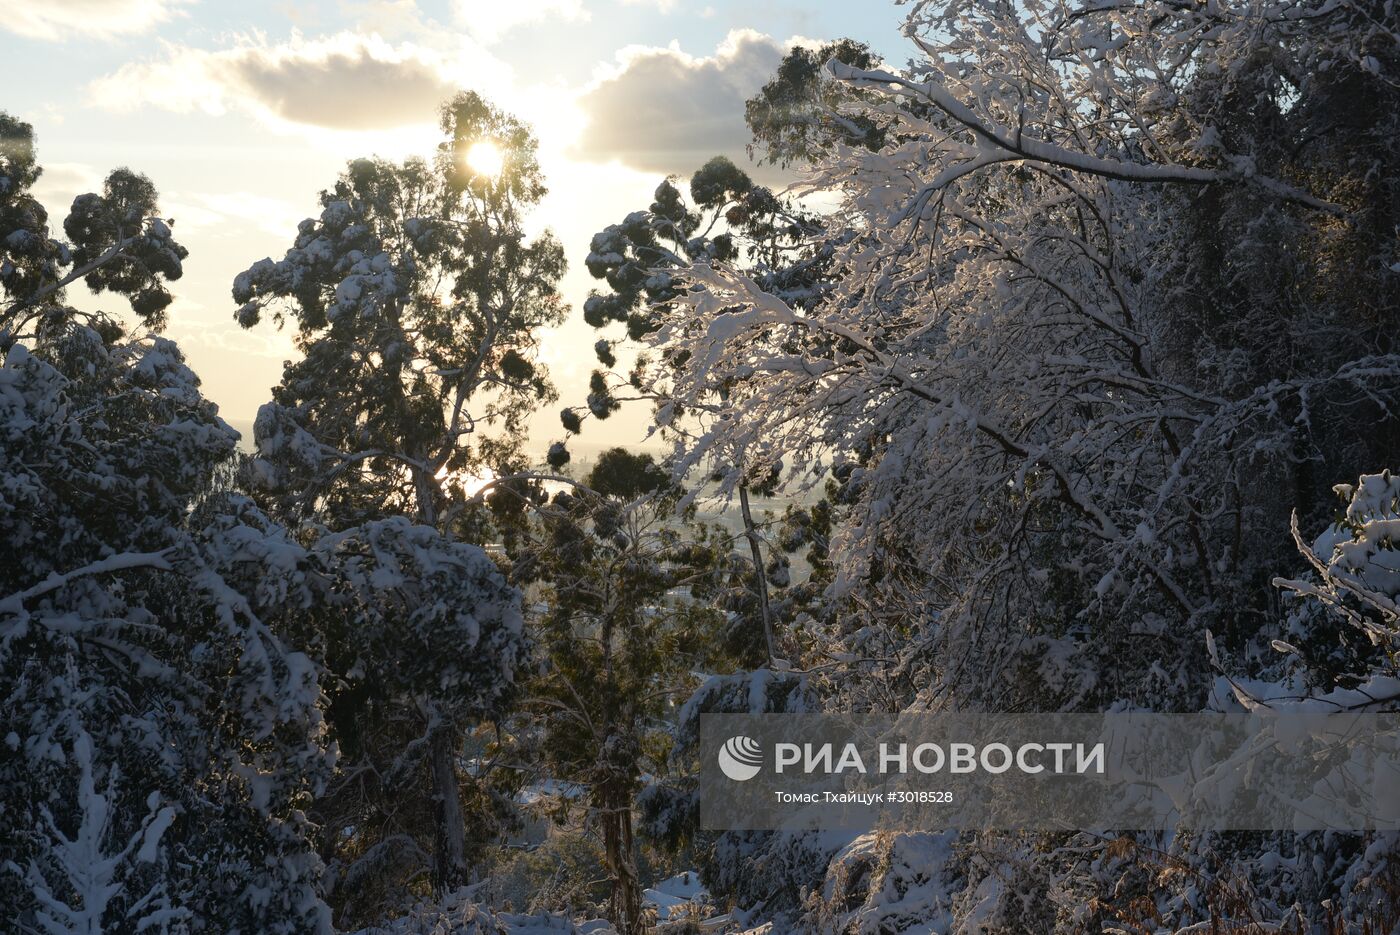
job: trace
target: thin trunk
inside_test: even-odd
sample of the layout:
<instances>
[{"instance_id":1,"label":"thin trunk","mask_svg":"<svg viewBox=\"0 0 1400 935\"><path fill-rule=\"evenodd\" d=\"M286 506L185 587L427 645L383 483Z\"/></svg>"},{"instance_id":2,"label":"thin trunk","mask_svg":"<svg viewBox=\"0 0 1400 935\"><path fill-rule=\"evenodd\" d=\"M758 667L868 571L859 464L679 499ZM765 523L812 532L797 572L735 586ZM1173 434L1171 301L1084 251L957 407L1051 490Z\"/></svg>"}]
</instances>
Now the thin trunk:
<instances>
[{"instance_id":1,"label":"thin trunk","mask_svg":"<svg viewBox=\"0 0 1400 935\"><path fill-rule=\"evenodd\" d=\"M117 243L85 265L71 271L61 279L38 290L32 295L15 302L8 307L6 314L12 314L24 308L36 305L44 299L87 275L108 262L118 255L137 238L134 237L120 238Z\"/></svg>"},{"instance_id":2,"label":"thin trunk","mask_svg":"<svg viewBox=\"0 0 1400 935\"><path fill-rule=\"evenodd\" d=\"M430 765L432 774L436 824L433 875L433 890L440 894L456 890L470 882L466 852L465 822L455 768L452 730L439 727L430 742Z\"/></svg>"},{"instance_id":3,"label":"thin trunk","mask_svg":"<svg viewBox=\"0 0 1400 935\"><path fill-rule=\"evenodd\" d=\"M455 766L455 733L449 720L433 729L429 753L436 826L433 862L433 884L435 892L444 893L452 891L469 883L464 811ZM433 479L420 469L414 469L414 476L420 523L436 527L437 517Z\"/></svg>"},{"instance_id":4,"label":"thin trunk","mask_svg":"<svg viewBox=\"0 0 1400 935\"><path fill-rule=\"evenodd\" d=\"M739 489L740 503L745 532L750 548L755 570L762 622L769 663L771 665L776 658L773 629L765 568L759 537L752 516L749 501L747 484L740 484Z\"/></svg>"},{"instance_id":5,"label":"thin trunk","mask_svg":"<svg viewBox=\"0 0 1400 935\"><path fill-rule=\"evenodd\" d=\"M611 906L611 920L619 935L641 935L646 931L642 914L642 890L636 863L631 810L625 794L619 794L611 790L604 790L602 817L606 858L612 879Z\"/></svg>"}]
</instances>

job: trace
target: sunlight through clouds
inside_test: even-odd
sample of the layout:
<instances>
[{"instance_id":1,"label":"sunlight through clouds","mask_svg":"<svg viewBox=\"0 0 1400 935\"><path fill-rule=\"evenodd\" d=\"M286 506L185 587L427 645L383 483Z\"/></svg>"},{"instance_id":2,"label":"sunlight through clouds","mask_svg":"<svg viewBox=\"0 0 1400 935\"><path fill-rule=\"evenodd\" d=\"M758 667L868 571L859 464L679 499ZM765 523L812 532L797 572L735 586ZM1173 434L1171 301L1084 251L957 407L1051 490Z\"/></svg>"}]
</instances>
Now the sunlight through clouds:
<instances>
[{"instance_id":1,"label":"sunlight through clouds","mask_svg":"<svg viewBox=\"0 0 1400 935\"><path fill-rule=\"evenodd\" d=\"M162 54L144 61L130 62L88 85L91 104L121 114L146 105L179 114L197 112L218 116L233 112L245 114L277 134L302 136L319 149L340 153L372 153L395 159L431 154L439 141L438 108L459 90L472 89L533 124L544 149L561 148L575 141L585 122L575 103L576 92L536 79L528 84L518 81L512 70L471 37L418 22L408 31L413 38L391 43L377 34L363 35L348 31L310 38L294 31L287 41L273 43L261 34L239 37L231 47L211 50L167 42L161 43Z\"/></svg>"},{"instance_id":2,"label":"sunlight through clouds","mask_svg":"<svg viewBox=\"0 0 1400 935\"><path fill-rule=\"evenodd\" d=\"M688 177L706 158L721 152L745 163L742 99L757 89L790 44L758 29L734 29L685 46L652 33L653 39L619 49L601 36L586 40L604 6L589 0L458 0L432 7L411 0L368 0L340 5L341 19L326 15L245 25L235 31L168 32L108 61L86 87L88 105L116 114L165 112L170 120L193 114L235 136L232 149L263 165L279 149L295 155L299 185L279 179L260 201L252 173L226 178L217 190L189 177L168 188L162 209L178 221L199 265L239 243L248 255L279 255L299 219L314 208L314 195L349 158L373 155L393 160L432 155L441 141L437 109L458 90L473 90L533 126L549 193L526 224L533 236L551 228L568 246L570 266L561 285L566 302L578 309L596 284L579 261L593 233L617 219L618 205L646 205L662 175L672 172ZM566 396L579 396L594 363L590 350L597 337L575 316L543 336L545 358ZM275 373L254 353L258 375L251 381L226 376L217 364L207 366L209 378L236 412L250 412ZM219 327L226 291L220 259L198 317L211 331L190 345L197 359L217 352L209 338ZM540 68L515 39L561 28L570 36L571 59ZM659 24L678 24L688 11L648 0L614 10L629 21L646 17ZM53 193L61 211L81 183L55 173ZM642 416L628 411L609 424L623 434L641 436ZM479 172L497 172L497 156L484 145L468 157ZM185 145L178 133L146 140L147 152ZM557 432L557 413L539 413L539 432Z\"/></svg>"},{"instance_id":3,"label":"sunlight through clouds","mask_svg":"<svg viewBox=\"0 0 1400 935\"><path fill-rule=\"evenodd\" d=\"M1295 935L1400 935L1400 1L1375 0L0 0L0 828L0 916L25 933L222 932L765 935L1267 931Z\"/></svg>"}]
</instances>

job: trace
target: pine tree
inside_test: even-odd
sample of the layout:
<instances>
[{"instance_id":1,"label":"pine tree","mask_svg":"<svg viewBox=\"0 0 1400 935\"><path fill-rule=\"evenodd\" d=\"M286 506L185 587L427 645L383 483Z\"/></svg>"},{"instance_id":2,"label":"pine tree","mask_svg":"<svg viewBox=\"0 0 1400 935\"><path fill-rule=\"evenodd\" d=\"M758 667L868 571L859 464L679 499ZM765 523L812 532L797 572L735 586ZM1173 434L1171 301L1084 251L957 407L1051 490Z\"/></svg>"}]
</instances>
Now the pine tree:
<instances>
[{"instance_id":1,"label":"pine tree","mask_svg":"<svg viewBox=\"0 0 1400 935\"><path fill-rule=\"evenodd\" d=\"M720 629L722 619L710 603L724 585L728 551L713 531L693 525L675 511L683 492L651 457L616 448L603 453L580 487L556 494L538 513L538 538L516 569L538 582L542 611L531 625L545 669L532 684L527 706L539 714L537 749L548 776L583 788L587 823L600 829L611 890L609 917L621 934L645 931L635 835L635 800L648 774L654 782L667 773L671 739L666 728L667 715L692 686L690 673L720 660L711 636Z\"/></svg>"}]
</instances>

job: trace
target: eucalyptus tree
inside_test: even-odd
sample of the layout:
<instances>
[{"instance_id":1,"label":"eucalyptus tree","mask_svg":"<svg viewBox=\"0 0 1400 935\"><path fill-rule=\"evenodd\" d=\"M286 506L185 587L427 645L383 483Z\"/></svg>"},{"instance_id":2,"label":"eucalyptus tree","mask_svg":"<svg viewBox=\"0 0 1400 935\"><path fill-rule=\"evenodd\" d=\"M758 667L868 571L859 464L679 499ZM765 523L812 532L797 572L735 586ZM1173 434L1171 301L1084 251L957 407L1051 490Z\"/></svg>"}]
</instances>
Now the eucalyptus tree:
<instances>
[{"instance_id":1,"label":"eucalyptus tree","mask_svg":"<svg viewBox=\"0 0 1400 935\"><path fill-rule=\"evenodd\" d=\"M159 326L185 254L157 213L153 183L125 168L111 173L102 192L78 196L64 226L72 242L53 237L31 187L39 176L31 127L0 112L0 594L0 898L8 923L27 931L329 931L329 913L317 894L321 868L303 810L329 772L316 667L294 644L294 611L311 605L317 580L305 572L312 559L249 502L227 490L237 437L206 398L175 343L133 325ZM129 305L134 315L84 312L67 304L67 289L81 280Z\"/></svg>"},{"instance_id":2,"label":"eucalyptus tree","mask_svg":"<svg viewBox=\"0 0 1400 935\"><path fill-rule=\"evenodd\" d=\"M862 110L844 110L844 105L858 100L864 93L834 78L825 66L832 60L864 70L880 66L880 58L865 44L846 37L814 48L797 44L784 56L775 75L745 104L745 120L753 136L748 152L773 165L803 167L841 145L877 150L883 146L888 119Z\"/></svg>"},{"instance_id":3,"label":"eucalyptus tree","mask_svg":"<svg viewBox=\"0 0 1400 935\"><path fill-rule=\"evenodd\" d=\"M5 184L0 189L0 223L8 232L0 251L0 284L8 295L4 329L12 338L60 305L66 287L81 281L94 293L111 292L126 301L143 325L159 329L172 298L166 283L180 279L188 250L173 239L170 223L158 215L156 188L148 178L123 167L108 174L101 193L87 193L76 197L64 222L65 242L49 235L47 211L30 190L43 171L36 161L32 126L0 112L0 158L5 164ZM83 316L69 309L63 320Z\"/></svg>"},{"instance_id":4,"label":"eucalyptus tree","mask_svg":"<svg viewBox=\"0 0 1400 935\"><path fill-rule=\"evenodd\" d=\"M787 836L707 834L699 830L694 781L698 760L698 715L706 713L766 713L816 710L815 680L782 670L802 654L807 630L836 609L821 598L832 570L826 556L834 513L840 512L845 480L831 477L823 497L789 506L777 521L755 516L750 495L771 495L778 477L771 469L749 464L737 450L731 461L718 456L694 474L695 462L667 464L675 477L737 476L740 533L713 543L724 577L709 599L725 613L715 637L722 648L684 705L669 713L671 742L666 765L637 795L637 823L643 834L669 850L690 849L714 891L753 903L797 902L800 887L751 870L810 864L804 845ZM595 349L601 365L593 374L586 405L565 408L561 415L566 432L583 432L588 419L605 419L629 400L652 405L656 433L682 447L706 428L700 417L721 407L730 387L714 383L707 396L678 400L663 375L686 370L690 362L686 350L651 352L659 332L691 287L684 272L693 263L726 263L745 270L757 287L778 294L798 308L816 304L829 288L836 238L822 238L828 221L801 200L758 184L728 158L716 156L694 173L685 185L672 177L661 182L648 209L635 211L593 237L586 265L600 283L584 305L585 320L600 333ZM806 84L801 61L775 81L770 101L785 101L764 112L769 128L793 147L805 135L815 141L819 128L799 115L818 112L821 94ZM641 349L629 373L617 373L619 355ZM798 553L806 560L808 574L795 576L790 565ZM692 488L682 502L692 501L702 491ZM777 90L778 81L803 85ZM783 853L805 855L790 863ZM784 121L803 124L790 131Z\"/></svg>"},{"instance_id":5,"label":"eucalyptus tree","mask_svg":"<svg viewBox=\"0 0 1400 935\"><path fill-rule=\"evenodd\" d=\"M586 418L606 419L626 401L649 400L655 411L655 429L664 437L683 437L696 427L688 413L711 405L708 401L683 405L671 397L663 381L642 388L643 375L685 365L685 354L673 361L666 352L656 361L643 354L627 376L615 372L618 351L624 346L645 347L665 315L688 287L678 273L694 262L739 263L762 285L800 306L821 295L832 251L828 245L812 245L821 224L818 216L792 198L781 197L753 180L729 159L719 155L705 164L689 179L689 202L671 177L659 184L649 209L636 211L593 236L586 263L590 273L603 284L585 302L584 319L602 335L594 347L601 366L592 373L586 405L565 407L560 417L568 433L581 432ZM750 508L750 491L771 492L773 476L767 471L753 471L738 488L751 571L747 587L754 595L745 617L763 637L764 650L754 662L781 659L778 643L779 616L807 602L806 586L777 597L769 591L784 589L789 582L787 556L771 549L765 558L764 538ZM804 510L789 519L814 529ZM789 542L812 545L810 538L787 536Z\"/></svg>"},{"instance_id":6,"label":"eucalyptus tree","mask_svg":"<svg viewBox=\"0 0 1400 935\"><path fill-rule=\"evenodd\" d=\"M414 526L396 533L407 552L389 563L402 575L396 590L404 614L427 615L417 637L391 626L364 633L352 619L334 627L324 650L338 679L332 689L332 726L366 761L345 774L360 789L368 781L375 819L356 826L414 839L422 827L396 827L394 816L411 813L403 794L426 779L432 789L433 884L441 891L467 882L469 867L456 754L464 726L505 709L523 652L518 596L454 587L438 597L430 593L442 573L486 559L453 536L469 509L468 481L519 467L524 421L537 404L555 398L547 373L538 360L540 328L559 323L566 310L555 289L565 262L553 236L526 237L525 217L546 192L529 129L471 93L461 93L442 108L443 141L434 157L396 164L378 159L357 159L321 197L321 214L302 223L283 260L262 259L236 278L233 290L239 323L251 328L266 314L293 325L301 359L290 363L255 425L255 474L278 515L336 532L401 515ZM418 725L384 750L387 735L372 736L374 724ZM499 173L479 170L481 146L501 155ZM376 842L369 831L348 838L360 857ZM428 617L436 627L432 652L425 655ZM405 682L396 673L412 670L420 676Z\"/></svg>"}]
</instances>

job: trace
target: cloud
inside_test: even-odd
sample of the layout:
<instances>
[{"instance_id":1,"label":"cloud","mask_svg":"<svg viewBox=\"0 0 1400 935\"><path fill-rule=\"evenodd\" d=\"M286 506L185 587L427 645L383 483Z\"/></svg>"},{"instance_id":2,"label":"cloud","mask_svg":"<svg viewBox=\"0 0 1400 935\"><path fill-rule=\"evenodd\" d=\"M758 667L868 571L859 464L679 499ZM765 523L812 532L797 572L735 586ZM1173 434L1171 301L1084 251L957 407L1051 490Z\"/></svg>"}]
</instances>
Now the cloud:
<instances>
[{"instance_id":1,"label":"cloud","mask_svg":"<svg viewBox=\"0 0 1400 935\"><path fill-rule=\"evenodd\" d=\"M716 153L740 160L751 137L744 121L744 103L773 76L785 52L785 45L752 30L732 31L712 56L696 58L685 54L673 43L670 48L632 48L619 53L617 67L594 83L578 100L590 121L573 151L578 159L603 162L615 159L644 171L689 175Z\"/></svg>"},{"instance_id":2,"label":"cloud","mask_svg":"<svg viewBox=\"0 0 1400 935\"><path fill-rule=\"evenodd\" d=\"M278 238L290 239L294 236L299 222L310 213L311 203L300 206L282 199L241 191L218 193L175 193L161 199L161 212L175 220L177 234L207 230L241 236L248 227Z\"/></svg>"},{"instance_id":3,"label":"cloud","mask_svg":"<svg viewBox=\"0 0 1400 935\"><path fill-rule=\"evenodd\" d=\"M58 232L71 207L73 201L78 195L101 190L104 176L96 167L84 163L66 162L44 162L42 174L32 189L33 196L49 211L49 222L52 234Z\"/></svg>"},{"instance_id":4,"label":"cloud","mask_svg":"<svg viewBox=\"0 0 1400 935\"><path fill-rule=\"evenodd\" d=\"M497 0L452 0L453 19L482 42L494 42L509 30L519 26L548 19L574 21L585 21L591 18L589 13L581 0Z\"/></svg>"},{"instance_id":5,"label":"cloud","mask_svg":"<svg viewBox=\"0 0 1400 935\"><path fill-rule=\"evenodd\" d=\"M175 339L187 353L192 348L206 349L223 355L254 356L282 361L294 358L297 353L292 335L285 330L266 328L246 330L231 324L231 317L214 319L207 318L208 308L176 288L174 307L181 313L173 317L166 331L166 336Z\"/></svg>"},{"instance_id":6,"label":"cloud","mask_svg":"<svg viewBox=\"0 0 1400 935\"><path fill-rule=\"evenodd\" d=\"M183 113L200 110L217 115L236 108L264 118L266 122L344 130L366 130L405 126L434 121L438 105L460 87L472 85L475 69L462 63L474 62L484 68L490 62L485 55L457 54L407 42L392 45L376 35L341 33L309 40L295 34L285 43L269 44L261 37L245 38L232 48L213 51L166 43L163 59L129 64L91 84L92 95L97 105L120 112L144 103Z\"/></svg>"},{"instance_id":7,"label":"cloud","mask_svg":"<svg viewBox=\"0 0 1400 935\"><path fill-rule=\"evenodd\" d=\"M57 41L71 38L143 33L180 14L179 8L190 0L0 0L0 28L29 38Z\"/></svg>"}]
</instances>

